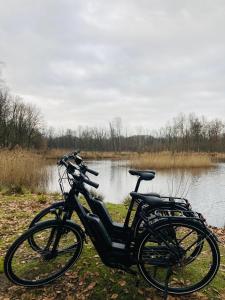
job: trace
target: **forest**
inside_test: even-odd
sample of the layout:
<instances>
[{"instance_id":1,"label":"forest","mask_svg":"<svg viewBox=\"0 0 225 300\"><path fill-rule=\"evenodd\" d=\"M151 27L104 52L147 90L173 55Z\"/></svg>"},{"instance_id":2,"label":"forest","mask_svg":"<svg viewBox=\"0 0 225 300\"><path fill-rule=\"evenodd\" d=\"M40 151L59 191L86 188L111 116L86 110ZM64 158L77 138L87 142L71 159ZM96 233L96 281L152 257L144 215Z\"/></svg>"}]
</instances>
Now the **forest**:
<instances>
[{"instance_id":1,"label":"forest","mask_svg":"<svg viewBox=\"0 0 225 300\"><path fill-rule=\"evenodd\" d=\"M0 147L3 148L13 149L18 146L22 148L31 149L51 149L55 148L76 149L81 149L84 151L110 151L119 152L124 151L147 152L158 152L162 151L181 152L224 152L225 146L225 125L224 121L217 119L208 120L205 116L197 116L193 113L188 115L180 114L164 126L154 131L149 128L141 129L134 134L128 135L129 128L123 128L121 117L117 117L109 121L105 128L82 126L65 130L59 130L52 128L46 128L42 115L38 108L32 105L25 103L21 97L16 96L12 96L8 90L2 88L0 91Z\"/></svg>"}]
</instances>

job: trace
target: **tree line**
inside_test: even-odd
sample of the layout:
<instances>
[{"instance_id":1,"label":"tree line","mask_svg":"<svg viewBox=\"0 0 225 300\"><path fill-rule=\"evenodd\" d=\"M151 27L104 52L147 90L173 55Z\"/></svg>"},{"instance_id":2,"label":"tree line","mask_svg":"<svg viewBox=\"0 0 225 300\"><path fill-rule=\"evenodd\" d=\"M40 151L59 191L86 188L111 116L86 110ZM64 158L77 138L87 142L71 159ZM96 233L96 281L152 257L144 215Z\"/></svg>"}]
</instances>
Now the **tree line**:
<instances>
[{"instance_id":1,"label":"tree line","mask_svg":"<svg viewBox=\"0 0 225 300\"><path fill-rule=\"evenodd\" d=\"M40 114L38 110L33 106L24 103L21 98L10 95L7 89L0 89L0 147L12 149L18 146L25 148L42 148L45 138L42 132L41 127L42 123Z\"/></svg>"},{"instance_id":2,"label":"tree line","mask_svg":"<svg viewBox=\"0 0 225 300\"><path fill-rule=\"evenodd\" d=\"M180 151L211 152L224 152L225 148L225 123L221 120L217 119L209 120L204 117L199 117L194 114L185 115L181 114L176 117L169 123L160 129L155 131L139 129L136 134L127 134L128 130L122 126L122 122L121 118L116 118L108 123L107 128L87 127L80 126L75 130L69 129L58 132L52 128L44 128L43 121L40 113L36 107L24 103L21 98L13 96L5 89L0 87L0 147L12 149L18 146L25 148L34 148L38 149L43 148L55 148L78 149L85 151L136 151L140 152L147 151L151 151L155 152L162 151L182 152Z\"/></svg>"},{"instance_id":3,"label":"tree line","mask_svg":"<svg viewBox=\"0 0 225 300\"><path fill-rule=\"evenodd\" d=\"M194 114L184 115L185 114L180 114L165 126L151 133L143 134L141 130L134 135L123 134L128 130L122 130L122 123L119 117L112 121L114 122L109 122L108 128L102 129L97 128L81 127L74 131L69 129L59 135L55 135L53 131L49 131L47 135L48 146L51 148L76 148L88 151L140 151L138 152L148 151L159 152L157 151L188 152L192 151L199 152L225 152L225 123L218 119L208 120L204 117L199 117Z\"/></svg>"}]
</instances>

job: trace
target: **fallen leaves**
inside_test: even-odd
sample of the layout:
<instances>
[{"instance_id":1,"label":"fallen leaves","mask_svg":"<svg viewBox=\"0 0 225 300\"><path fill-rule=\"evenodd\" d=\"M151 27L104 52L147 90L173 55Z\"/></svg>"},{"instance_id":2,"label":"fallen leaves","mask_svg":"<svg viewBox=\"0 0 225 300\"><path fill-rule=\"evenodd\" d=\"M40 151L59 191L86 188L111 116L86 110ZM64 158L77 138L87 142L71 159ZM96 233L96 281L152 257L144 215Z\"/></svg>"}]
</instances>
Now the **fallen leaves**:
<instances>
[{"instance_id":1,"label":"fallen leaves","mask_svg":"<svg viewBox=\"0 0 225 300\"><path fill-rule=\"evenodd\" d=\"M124 287L126 285L126 281L125 280L121 280L117 283L122 287Z\"/></svg>"},{"instance_id":2,"label":"fallen leaves","mask_svg":"<svg viewBox=\"0 0 225 300\"><path fill-rule=\"evenodd\" d=\"M88 244L77 265L65 273L65 275L55 282L49 285L35 289L26 289L22 287L13 285L0 273L0 299L9 300L13 299L58 300L77 300L96 299L100 300L111 299L123 300L124 299L157 300L162 300L162 294L150 287L146 287L143 280L138 288L135 288L135 279L130 275L115 269L110 269L104 266L96 252L94 252L91 244ZM8 247L19 233L23 232L35 214L53 202L54 196L50 195L46 197L46 203L39 201L37 195L29 195L29 199L25 196L12 197L0 195L0 238L5 242L0 245L0 256L4 256L5 252ZM175 297L169 296L167 300L213 300L208 298L204 292L199 292L192 295L184 297ZM225 294L221 293L221 289L215 288L211 285L210 289L217 299L225 300ZM225 230L213 228L213 230L225 246ZM225 262L222 254L221 271L224 277L225 267Z\"/></svg>"},{"instance_id":3,"label":"fallen leaves","mask_svg":"<svg viewBox=\"0 0 225 300\"><path fill-rule=\"evenodd\" d=\"M87 290L91 290L95 287L97 283L95 282L93 282L89 284L87 288Z\"/></svg>"}]
</instances>

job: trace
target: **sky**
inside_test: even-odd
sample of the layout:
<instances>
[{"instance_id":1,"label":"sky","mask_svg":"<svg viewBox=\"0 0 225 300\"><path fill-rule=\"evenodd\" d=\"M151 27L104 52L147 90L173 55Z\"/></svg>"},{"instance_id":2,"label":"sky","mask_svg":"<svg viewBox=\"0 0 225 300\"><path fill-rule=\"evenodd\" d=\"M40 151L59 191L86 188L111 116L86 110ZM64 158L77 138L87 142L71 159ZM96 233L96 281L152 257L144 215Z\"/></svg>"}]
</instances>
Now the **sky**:
<instances>
[{"instance_id":1,"label":"sky","mask_svg":"<svg viewBox=\"0 0 225 300\"><path fill-rule=\"evenodd\" d=\"M169 120L182 112L186 114L193 112L198 115L204 115L209 118L219 118L225 120L225 0L219 0L113 0L86 1L82 0L41 0L37 1L25 0L8 0L0 2L0 62L1 78L13 94L19 95L26 101L39 107L47 124L59 128L76 128L80 126L108 126L109 121L117 117L122 119L123 126L130 128L142 128L155 129L161 127Z\"/></svg>"}]
</instances>

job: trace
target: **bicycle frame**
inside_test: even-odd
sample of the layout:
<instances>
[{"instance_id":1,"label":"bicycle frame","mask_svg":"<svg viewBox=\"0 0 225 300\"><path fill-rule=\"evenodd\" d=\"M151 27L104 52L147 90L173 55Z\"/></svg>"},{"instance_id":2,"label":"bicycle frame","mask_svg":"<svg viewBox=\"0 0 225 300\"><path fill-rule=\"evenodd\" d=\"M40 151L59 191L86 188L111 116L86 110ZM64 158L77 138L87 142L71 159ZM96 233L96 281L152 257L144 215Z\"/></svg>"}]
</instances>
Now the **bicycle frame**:
<instances>
[{"instance_id":1,"label":"bicycle frame","mask_svg":"<svg viewBox=\"0 0 225 300\"><path fill-rule=\"evenodd\" d=\"M132 197L128 208L126 217L124 223L122 224L114 222L113 221L103 201L100 201L97 197L92 197L90 193L85 189L83 185L79 185L77 181L73 182L71 191L68 193L64 193L65 199L66 210L71 211L67 213L67 219L71 218L73 211L73 204L74 198L73 200L74 195L78 196L80 192L85 198L90 209L93 214L97 215L103 224L107 231L111 233L112 238L114 242L122 242L132 237L135 231L136 225L140 219L142 215L142 209L145 204L145 202L141 200L139 201ZM169 201L165 202L165 207L172 209L175 202L168 199ZM130 228L129 226L131 218L131 213L134 208L135 203L137 206L135 213ZM141 183L142 179L138 178L134 191L137 192ZM181 209L183 205L188 206L187 200L181 204ZM91 212L87 208L83 207L87 214ZM149 195L153 195L151 192Z\"/></svg>"},{"instance_id":2,"label":"bicycle frame","mask_svg":"<svg viewBox=\"0 0 225 300\"><path fill-rule=\"evenodd\" d=\"M74 184L70 191L66 200L65 207L66 213L69 213L74 210L77 214L84 228L86 233L91 239L96 249L104 264L111 267L116 267L120 266L123 268L128 268L136 262L131 260L130 255L129 244L130 244L128 240L125 241L125 243L117 243L112 241L112 232L108 232L98 216L92 213L86 211L83 206L80 202L78 198L78 190L85 198L90 206L91 208L93 199L90 194L85 188L84 186L80 185L79 188ZM121 235L121 232L117 231L117 235ZM66 214L63 219L66 221Z\"/></svg>"},{"instance_id":3,"label":"bicycle frame","mask_svg":"<svg viewBox=\"0 0 225 300\"><path fill-rule=\"evenodd\" d=\"M65 214L63 220L66 221L71 212L75 211L77 214L85 230L85 232L91 239L103 263L108 266L128 270L133 265L138 263L134 255L135 239L132 228L133 228L136 221L135 218L142 205L138 207L132 223L130 227L129 226L130 215L128 211L124 226L120 226L111 222L111 218L107 213L100 218L98 211L102 214L104 210L101 210L103 203L93 198L89 192L82 183L73 182L74 183L65 201ZM95 214L91 213L85 209L79 200L78 195L79 193L83 195L91 209L97 213ZM148 232L157 240L162 240L163 236L158 236L158 233L153 231L150 224L148 227ZM134 204L133 198L130 205L130 210ZM111 224L108 228L104 224ZM170 250L174 253L174 248Z\"/></svg>"}]
</instances>

